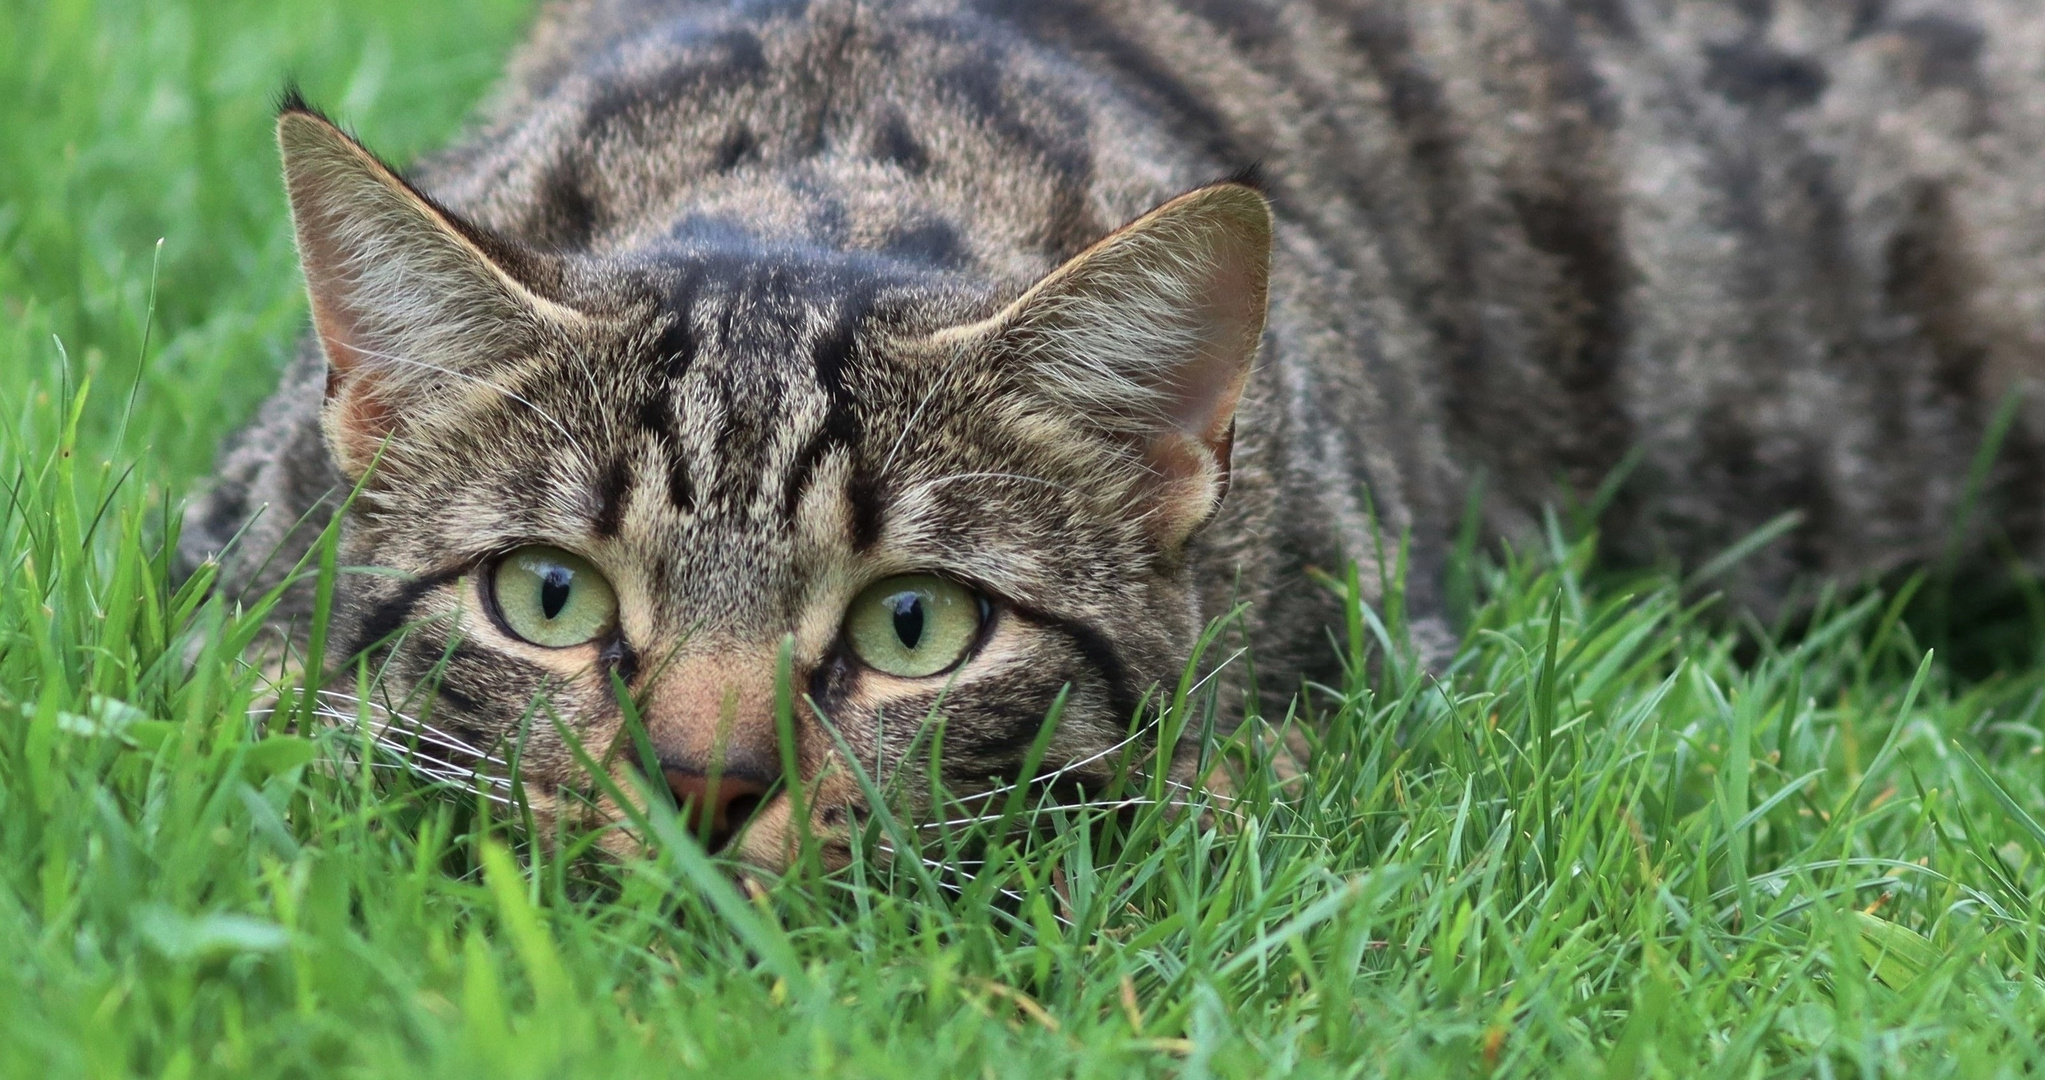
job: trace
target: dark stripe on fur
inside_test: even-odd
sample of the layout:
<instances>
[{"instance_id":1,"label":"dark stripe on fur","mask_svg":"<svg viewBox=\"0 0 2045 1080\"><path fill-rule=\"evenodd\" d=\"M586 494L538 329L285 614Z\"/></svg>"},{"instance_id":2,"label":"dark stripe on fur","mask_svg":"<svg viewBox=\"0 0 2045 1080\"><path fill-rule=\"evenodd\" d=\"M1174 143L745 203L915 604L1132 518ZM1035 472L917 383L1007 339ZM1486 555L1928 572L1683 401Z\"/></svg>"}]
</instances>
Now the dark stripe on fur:
<instances>
[{"instance_id":1,"label":"dark stripe on fur","mask_svg":"<svg viewBox=\"0 0 2045 1080\"><path fill-rule=\"evenodd\" d=\"M955 707L944 732L942 773L952 783L997 777L1013 779L1026 752L1040 734L1059 687L1045 679L1043 672L1021 672L1008 679L977 684L970 708Z\"/></svg>"},{"instance_id":2,"label":"dark stripe on fur","mask_svg":"<svg viewBox=\"0 0 2045 1080\"><path fill-rule=\"evenodd\" d=\"M585 250L600 227L602 216L583 179L581 166L576 158L564 156L548 168L541 183L542 196L535 201L530 231L538 245L558 251Z\"/></svg>"},{"instance_id":3,"label":"dark stripe on fur","mask_svg":"<svg viewBox=\"0 0 2045 1080\"><path fill-rule=\"evenodd\" d=\"M684 24L672 33L672 46L679 55L671 65L639 80L608 86L591 102L582 120L586 143L600 143L605 133L622 127L628 129L644 124L650 116L671 108L707 87L728 87L758 83L770 76L762 41L753 31L741 28L710 34Z\"/></svg>"},{"instance_id":4,"label":"dark stripe on fur","mask_svg":"<svg viewBox=\"0 0 2045 1080\"><path fill-rule=\"evenodd\" d=\"M1053 200L1035 243L1056 258L1072 257L1108 229L1092 215L1088 199L1095 174L1087 115L1050 87L1019 92L1003 85L1005 42L990 36L978 40L983 55L958 64L938 75L938 88L979 119L1004 142L1015 147L1025 161L1049 172L1056 178ZM1048 0L1016 4L1009 0L998 0L981 6L998 9L1005 18L1057 24L1057 15L1039 9L1065 6ZM1017 103L1030 100L1035 107L1026 115ZM1248 161L1253 154L1225 160Z\"/></svg>"},{"instance_id":5,"label":"dark stripe on fur","mask_svg":"<svg viewBox=\"0 0 2045 1080\"><path fill-rule=\"evenodd\" d=\"M1276 9L1265 0L1181 0L1183 7L1229 38L1236 47L1249 52L1283 45L1285 34Z\"/></svg>"},{"instance_id":6,"label":"dark stripe on fur","mask_svg":"<svg viewBox=\"0 0 2045 1080\"><path fill-rule=\"evenodd\" d=\"M1472 196L1462 158L1461 134L1441 82L1412 51L1412 32L1405 20L1371 8L1341 6L1348 42L1364 56L1385 89L1387 110L1402 134L1405 152L1423 182L1419 186L1427 207L1425 226L1441 272L1440 287L1421 289L1415 300L1453 377L1444 379L1445 401L1451 420L1472 428L1482 424L1484 410L1479 390L1485 358L1478 326L1479 289L1476 283ZM1359 205L1370 205L1370 191L1355 192ZM1333 0L1321 0L1320 7L1335 7Z\"/></svg>"},{"instance_id":7,"label":"dark stripe on fur","mask_svg":"<svg viewBox=\"0 0 2045 1080\"><path fill-rule=\"evenodd\" d=\"M729 172L744 164L757 159L760 143L750 128L742 124L736 127L719 146L712 164L713 172Z\"/></svg>"},{"instance_id":8,"label":"dark stripe on fur","mask_svg":"<svg viewBox=\"0 0 2045 1080\"><path fill-rule=\"evenodd\" d=\"M1983 377L1989 353L1982 329L1968 311L1969 270L1962 255L1952 249L1961 229L1953 214L1949 192L1944 184L1924 182L1913 191L1903 221L1886 246L1883 291L1888 304L1911 317L1918 332L1930 346L1935 362L1932 375L1942 391L1957 398L1978 398L1985 385Z\"/></svg>"},{"instance_id":9,"label":"dark stripe on fur","mask_svg":"<svg viewBox=\"0 0 2045 1080\"><path fill-rule=\"evenodd\" d=\"M459 685L460 680L450 677L462 666L472 671L487 669L490 661L469 641L458 641L446 650L447 662L436 672L434 725L452 732L471 730L441 721L439 711L442 706L452 706L456 711L472 715L485 715L484 705ZM465 736L473 745L482 746L481 738Z\"/></svg>"},{"instance_id":10,"label":"dark stripe on fur","mask_svg":"<svg viewBox=\"0 0 2045 1080\"><path fill-rule=\"evenodd\" d=\"M1018 606L1015 613L1025 620L1061 633L1071 640L1078 655L1099 674L1106 686L1111 714L1119 720L1126 720L1135 714L1138 701L1129 680L1126 666L1110 640L1103 632L1088 623Z\"/></svg>"},{"instance_id":11,"label":"dark stripe on fur","mask_svg":"<svg viewBox=\"0 0 2045 1080\"><path fill-rule=\"evenodd\" d=\"M687 514L693 507L694 495L687 463L676 433L671 407L666 400L652 398L642 402L637 417L640 428L654 440L665 464L669 501L678 510Z\"/></svg>"},{"instance_id":12,"label":"dark stripe on fur","mask_svg":"<svg viewBox=\"0 0 2045 1080\"><path fill-rule=\"evenodd\" d=\"M618 534L631 492L633 472L628 455L621 454L613 458L600 481L597 496L598 502L592 530L601 538L615 538Z\"/></svg>"},{"instance_id":13,"label":"dark stripe on fur","mask_svg":"<svg viewBox=\"0 0 2045 1080\"><path fill-rule=\"evenodd\" d=\"M1610 128L1618 122L1619 109L1611 91L1595 69L1573 19L1558 10L1534 7L1530 15L1531 29L1545 61L1544 78L1558 105L1578 106L1558 110L1545 135L1547 164L1532 182L1504 196L1530 246L1554 260L1550 365L1571 417L1554 449L1571 483L1589 491L1606 479L1636 441L1619 382L1627 336L1625 297L1636 275L1627 255L1617 208L1622 202L1603 167Z\"/></svg>"},{"instance_id":14,"label":"dark stripe on fur","mask_svg":"<svg viewBox=\"0 0 2045 1080\"><path fill-rule=\"evenodd\" d=\"M882 253L896 258L944 269L957 269L965 264L967 250L957 229L950 223L933 217L896 230L881 246Z\"/></svg>"},{"instance_id":15,"label":"dark stripe on fur","mask_svg":"<svg viewBox=\"0 0 2045 1080\"><path fill-rule=\"evenodd\" d=\"M891 111L876 134L872 154L880 160L896 164L911 175L922 175L929 166L928 153L910 129L907 119L898 111Z\"/></svg>"},{"instance_id":16,"label":"dark stripe on fur","mask_svg":"<svg viewBox=\"0 0 2045 1080\"><path fill-rule=\"evenodd\" d=\"M1913 45L1917 53L1911 74L1920 89L1958 88L1977 94L1985 90L1981 61L1987 35L1981 26L1944 15L1928 14L1904 19L1894 26L1893 33Z\"/></svg>"},{"instance_id":17,"label":"dark stripe on fur","mask_svg":"<svg viewBox=\"0 0 2045 1080\"><path fill-rule=\"evenodd\" d=\"M435 697L436 719L440 714L439 710L451 707L458 712L476 715L482 711L482 706L475 698L456 687L448 685L444 680L434 689ZM435 724L446 730L453 730L444 723Z\"/></svg>"},{"instance_id":18,"label":"dark stripe on fur","mask_svg":"<svg viewBox=\"0 0 2045 1080\"><path fill-rule=\"evenodd\" d=\"M830 404L825 420L798 455L784 486L783 515L791 524L816 467L834 447L853 452L865 434L851 390L846 385L854 360L857 332L872 310L872 296L862 288L840 308L838 322L811 348L815 376ZM859 551L868 550L878 540L881 529L879 493L855 454L853 475L848 482L846 497L853 510L853 540Z\"/></svg>"},{"instance_id":19,"label":"dark stripe on fur","mask_svg":"<svg viewBox=\"0 0 2045 1080\"><path fill-rule=\"evenodd\" d=\"M1531 246L1556 260L1559 271L1555 285L1558 310L1571 313L1557 341L1553 368L1576 417L1570 446L1558 448L1576 483L1596 485L1622 458L1634 440L1618 382L1626 335L1622 300L1634 276L1620 237L1614 199L1581 182L1554 186L1555 195L1515 192L1507 198Z\"/></svg>"},{"instance_id":20,"label":"dark stripe on fur","mask_svg":"<svg viewBox=\"0 0 2045 1080\"><path fill-rule=\"evenodd\" d=\"M672 317L663 328L656 344L657 355L662 358L667 377L677 383L686 376L695 358L698 343L693 327L693 312L702 282L701 273L690 272L667 298Z\"/></svg>"},{"instance_id":21,"label":"dark stripe on fur","mask_svg":"<svg viewBox=\"0 0 2045 1080\"><path fill-rule=\"evenodd\" d=\"M1782 51L1758 40L1742 40L1707 47L1705 51L1708 64L1705 85L1733 101L1746 105L1772 104L1790 107L1801 107L1815 102L1825 91L1829 80L1824 68L1812 58Z\"/></svg>"},{"instance_id":22,"label":"dark stripe on fur","mask_svg":"<svg viewBox=\"0 0 2045 1080\"><path fill-rule=\"evenodd\" d=\"M883 526L883 501L885 496L877 479L867 471L860 469L856 466L846 490L846 498L853 513L852 538L856 549L862 552L870 551L879 541Z\"/></svg>"},{"instance_id":23,"label":"dark stripe on fur","mask_svg":"<svg viewBox=\"0 0 2045 1080\"><path fill-rule=\"evenodd\" d=\"M1157 109L1169 131L1198 146L1227 169L1268 158L1264 148L1238 141L1226 119L1165 64L1105 22L1094 10L1094 5L1064 0L981 0L980 9L1003 18L1042 41L1063 46L1081 54L1094 53L1123 78L1124 87Z\"/></svg>"},{"instance_id":24,"label":"dark stripe on fur","mask_svg":"<svg viewBox=\"0 0 2045 1080\"><path fill-rule=\"evenodd\" d=\"M657 443L666 466L669 503L685 514L694 508L695 492L686 456L678 436L673 402L678 400L682 382L693 365L700 344L694 329L694 311L705 275L698 269L690 267L666 298L670 316L654 345L668 384L640 405L638 423Z\"/></svg>"},{"instance_id":25,"label":"dark stripe on fur","mask_svg":"<svg viewBox=\"0 0 2045 1080\"><path fill-rule=\"evenodd\" d=\"M437 572L419 577L400 585L396 594L374 606L360 624L348 647L341 655L351 659L361 656L368 650L384 643L411 622L413 610L422 599L434 590L459 578L468 568L462 567Z\"/></svg>"},{"instance_id":26,"label":"dark stripe on fur","mask_svg":"<svg viewBox=\"0 0 2045 1080\"><path fill-rule=\"evenodd\" d=\"M793 523L803 495L812 481L814 471L832 449L849 445L859 434L857 422L847 412L833 409L820 429L811 436L797 456L784 485L782 513L786 520Z\"/></svg>"}]
</instances>

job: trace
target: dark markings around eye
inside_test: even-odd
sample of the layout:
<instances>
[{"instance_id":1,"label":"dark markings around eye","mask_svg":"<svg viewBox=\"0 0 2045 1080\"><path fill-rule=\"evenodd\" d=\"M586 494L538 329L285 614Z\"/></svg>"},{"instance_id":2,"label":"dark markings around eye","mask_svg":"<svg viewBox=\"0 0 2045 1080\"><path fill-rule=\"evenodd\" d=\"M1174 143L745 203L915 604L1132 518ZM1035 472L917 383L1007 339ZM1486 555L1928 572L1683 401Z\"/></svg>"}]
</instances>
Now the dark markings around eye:
<instances>
[{"instance_id":1,"label":"dark markings around eye","mask_svg":"<svg viewBox=\"0 0 2045 1080\"><path fill-rule=\"evenodd\" d=\"M507 735L490 703L509 691L521 699L543 686L548 674L541 668L498 651L478 648L468 639L450 639L445 626L431 626L413 640L404 664L410 677L433 687L431 711L423 714L429 723L471 747L487 753L501 749L500 740ZM431 742L419 748L431 756L460 766L481 763L458 748ZM408 737L394 729L393 735ZM508 691L512 686L526 689Z\"/></svg>"},{"instance_id":2,"label":"dark markings around eye","mask_svg":"<svg viewBox=\"0 0 2045 1080\"><path fill-rule=\"evenodd\" d=\"M480 705L475 698L457 687L450 685L444 677L435 688L435 708L443 713L449 707L464 713L475 714L481 711ZM442 719L439 725L454 730L449 722Z\"/></svg>"},{"instance_id":3,"label":"dark markings around eye","mask_svg":"<svg viewBox=\"0 0 2045 1080\"><path fill-rule=\"evenodd\" d=\"M457 579L466 571L468 567L455 567L421 576L401 585L395 595L377 604L364 619L343 655L352 658L360 655L367 650L386 643L412 622L415 608L432 591Z\"/></svg>"},{"instance_id":4,"label":"dark markings around eye","mask_svg":"<svg viewBox=\"0 0 2045 1080\"><path fill-rule=\"evenodd\" d=\"M621 681L630 684L636 679L640 664L637 651L626 642L621 634L617 634L604 646L599 655L599 661L605 669L616 674Z\"/></svg>"},{"instance_id":5,"label":"dark markings around eye","mask_svg":"<svg viewBox=\"0 0 2045 1080\"><path fill-rule=\"evenodd\" d=\"M1125 722L1134 716L1138 702L1130 684L1126 666L1105 634L1087 623L1017 606L1014 611L1022 619L1058 632L1071 641L1082 660L1095 669L1105 684L1111 713L1118 722Z\"/></svg>"},{"instance_id":6,"label":"dark markings around eye","mask_svg":"<svg viewBox=\"0 0 2045 1080\"><path fill-rule=\"evenodd\" d=\"M1116 720L1126 720L1137 713L1137 699L1129 686L1129 670L1107 635L1078 620L1068 620L1040 612L1017 612L1023 617L1070 637L1081 656L1108 686L1108 706L1114 710Z\"/></svg>"},{"instance_id":7,"label":"dark markings around eye","mask_svg":"<svg viewBox=\"0 0 2045 1080\"><path fill-rule=\"evenodd\" d=\"M435 709L450 705L460 712L476 715L484 711L477 699L463 690L459 684L477 679L483 673L500 668L494 655L486 654L466 640L456 640L444 650L446 657L444 669L435 688ZM470 731L460 736L473 746L482 747L489 743L488 737L478 732ZM466 731L463 724L436 716L435 723L454 732Z\"/></svg>"}]
</instances>

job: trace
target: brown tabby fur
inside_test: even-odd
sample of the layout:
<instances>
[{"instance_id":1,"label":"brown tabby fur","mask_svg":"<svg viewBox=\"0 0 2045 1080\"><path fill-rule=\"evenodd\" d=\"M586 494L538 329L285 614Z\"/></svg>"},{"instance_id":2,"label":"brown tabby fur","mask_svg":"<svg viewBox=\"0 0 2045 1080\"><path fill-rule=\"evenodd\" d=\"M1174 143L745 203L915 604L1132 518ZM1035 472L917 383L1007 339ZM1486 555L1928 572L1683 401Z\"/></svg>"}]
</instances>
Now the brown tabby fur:
<instances>
[{"instance_id":1,"label":"brown tabby fur","mask_svg":"<svg viewBox=\"0 0 2045 1080\"><path fill-rule=\"evenodd\" d=\"M1411 538L1407 601L1424 648L1449 640L1439 598L1451 534L1480 473L1489 534L1526 535L1546 505L1642 455L1603 523L1616 561L1701 560L1788 510L1802 525L1727 579L1735 600L1768 611L1803 577L1860 578L1936 554L1946 544L1988 416L2039 375L2045 322L2045 23L2028 0L584 0L550 7L479 129L414 175L417 196L300 104L279 121L319 332L188 519L188 556L223 555L229 588L269 587L375 459L344 530L344 561L399 573L346 576L333 638L346 654L384 644L386 695L437 684L433 722L482 748L524 739L525 780L546 808L579 774L537 699L601 754L621 730L613 674L639 699L664 768L772 779L782 770L771 710L777 648L791 634L801 708L795 750L819 830L838 837L860 801L820 715L870 771L888 775L929 716L942 716L947 774L964 784L1013 771L1056 694L1070 688L1051 762L1084 760L1119 741L1148 690L1176 680L1199 628L1240 601L1263 688L1282 694L1328 669L1332 598L1307 572L1360 559L1367 591L1381 592L1378 552ZM937 570L983 590L997 610L978 651L947 680L895 680L861 668L838 639L844 604L865 582L903 570ZM486 619L477 570L510 547L544 540L602 565L624 605L620 634L579 651L525 646ZM2045 412L2027 403L2004 451L1983 519L2038 557ZM768 867L784 859L791 827L783 797L758 813L734 851ZM1255 165L1269 203L1268 318L1251 362L1265 276L1263 202L1238 182ZM1165 227L1114 231L1186 191ZM303 622L303 588L282 609Z\"/></svg>"}]
</instances>

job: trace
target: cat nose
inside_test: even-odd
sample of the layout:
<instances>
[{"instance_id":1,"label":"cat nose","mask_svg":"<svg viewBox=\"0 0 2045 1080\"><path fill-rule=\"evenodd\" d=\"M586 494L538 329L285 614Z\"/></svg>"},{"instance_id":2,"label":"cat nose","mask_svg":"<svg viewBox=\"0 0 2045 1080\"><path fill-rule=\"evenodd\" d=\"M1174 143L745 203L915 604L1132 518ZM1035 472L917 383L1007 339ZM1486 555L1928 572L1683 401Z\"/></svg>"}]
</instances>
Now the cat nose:
<instances>
[{"instance_id":1,"label":"cat nose","mask_svg":"<svg viewBox=\"0 0 2045 1080\"><path fill-rule=\"evenodd\" d=\"M663 770L665 779L688 828L704 841L707 850L716 851L723 847L756 811L768 789L768 784L743 776L721 775L714 778L688 770L669 768Z\"/></svg>"}]
</instances>

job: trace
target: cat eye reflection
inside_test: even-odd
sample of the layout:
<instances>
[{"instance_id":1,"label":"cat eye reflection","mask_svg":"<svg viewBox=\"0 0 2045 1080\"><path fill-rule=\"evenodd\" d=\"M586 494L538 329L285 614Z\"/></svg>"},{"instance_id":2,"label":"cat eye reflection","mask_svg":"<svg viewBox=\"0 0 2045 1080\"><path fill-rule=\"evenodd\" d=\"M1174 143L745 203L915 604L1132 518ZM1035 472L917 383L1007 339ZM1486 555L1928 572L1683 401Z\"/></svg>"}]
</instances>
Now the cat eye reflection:
<instances>
[{"instance_id":1,"label":"cat eye reflection","mask_svg":"<svg viewBox=\"0 0 2045 1080\"><path fill-rule=\"evenodd\" d=\"M886 674L907 678L919 678L939 674L954 666L975 643L986 614L986 602L965 587L934 575L918 574L888 578L864 590L848 609L844 633L852 650L862 662Z\"/></svg>"},{"instance_id":2,"label":"cat eye reflection","mask_svg":"<svg viewBox=\"0 0 2045 1080\"><path fill-rule=\"evenodd\" d=\"M617 601L609 582L589 562L573 554L550 546L536 545L515 550L498 563L491 576L490 587L497 612L510 632L533 644L559 649L586 643L607 632L616 622Z\"/></svg>"}]
</instances>

